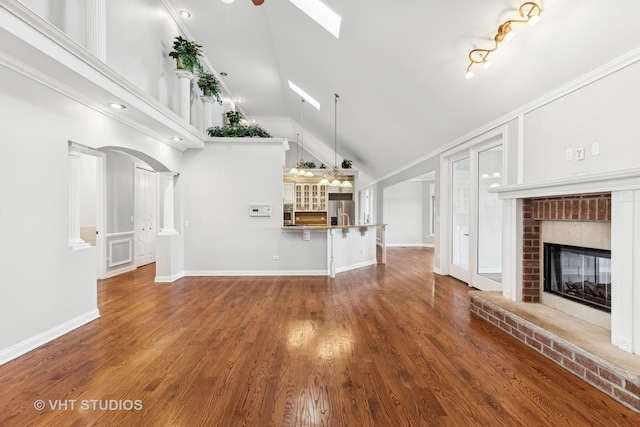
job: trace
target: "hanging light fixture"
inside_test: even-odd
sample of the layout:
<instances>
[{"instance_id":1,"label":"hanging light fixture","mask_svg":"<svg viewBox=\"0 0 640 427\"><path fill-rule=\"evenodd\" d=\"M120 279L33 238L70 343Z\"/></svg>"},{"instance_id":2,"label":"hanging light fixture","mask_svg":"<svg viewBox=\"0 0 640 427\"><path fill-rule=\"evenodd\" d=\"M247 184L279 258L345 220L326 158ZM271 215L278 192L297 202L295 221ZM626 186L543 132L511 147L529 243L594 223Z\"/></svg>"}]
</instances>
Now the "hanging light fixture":
<instances>
[{"instance_id":1,"label":"hanging light fixture","mask_svg":"<svg viewBox=\"0 0 640 427\"><path fill-rule=\"evenodd\" d=\"M305 102L304 98L301 98L301 128L300 139L302 152L299 164L298 165L298 176L312 177L315 175L308 169L306 169L306 164L304 160L304 106Z\"/></svg>"},{"instance_id":2,"label":"hanging light fixture","mask_svg":"<svg viewBox=\"0 0 640 427\"><path fill-rule=\"evenodd\" d=\"M298 175L298 171L299 172L296 166L297 166L298 162L298 151L299 145L298 140L299 134L296 134L296 157L295 162L296 160L296 165L292 168L290 169L289 174L292 175Z\"/></svg>"},{"instance_id":3,"label":"hanging light fixture","mask_svg":"<svg viewBox=\"0 0 640 427\"><path fill-rule=\"evenodd\" d=\"M332 186L341 186L341 183L339 179L339 170L337 164L337 106L339 95L334 93L334 163L332 175L333 179L330 184Z\"/></svg>"}]
</instances>

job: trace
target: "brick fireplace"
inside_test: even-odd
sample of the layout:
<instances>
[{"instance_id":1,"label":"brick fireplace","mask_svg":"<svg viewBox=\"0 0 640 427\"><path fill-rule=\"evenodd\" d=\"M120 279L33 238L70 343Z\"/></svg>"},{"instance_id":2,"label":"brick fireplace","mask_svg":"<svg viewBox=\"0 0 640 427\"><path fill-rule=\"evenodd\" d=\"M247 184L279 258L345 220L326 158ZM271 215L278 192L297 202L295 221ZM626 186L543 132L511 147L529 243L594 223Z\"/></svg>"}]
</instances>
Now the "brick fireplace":
<instances>
[{"instance_id":1,"label":"brick fireplace","mask_svg":"<svg viewBox=\"0 0 640 427\"><path fill-rule=\"evenodd\" d=\"M522 200L522 221L523 225L522 248L523 259L522 264L523 273L522 284L522 300L526 302L540 302L541 298L542 278L541 261L542 257L541 238L541 221L596 222L611 224L611 193L597 193L595 194L570 195L555 197L527 198ZM556 243L565 243L559 239Z\"/></svg>"},{"instance_id":2,"label":"brick fireplace","mask_svg":"<svg viewBox=\"0 0 640 427\"><path fill-rule=\"evenodd\" d=\"M493 190L503 202L503 293L471 291L471 311L498 327L616 399L640 412L640 271L637 267L640 263L640 168L563 178L550 181L508 185ZM596 262L604 265L608 275L599 281L589 279L592 292L610 298L610 313L572 300L561 295L544 292L543 249L547 242L560 245L571 250L575 247L586 248L586 253L602 258Z\"/></svg>"}]
</instances>

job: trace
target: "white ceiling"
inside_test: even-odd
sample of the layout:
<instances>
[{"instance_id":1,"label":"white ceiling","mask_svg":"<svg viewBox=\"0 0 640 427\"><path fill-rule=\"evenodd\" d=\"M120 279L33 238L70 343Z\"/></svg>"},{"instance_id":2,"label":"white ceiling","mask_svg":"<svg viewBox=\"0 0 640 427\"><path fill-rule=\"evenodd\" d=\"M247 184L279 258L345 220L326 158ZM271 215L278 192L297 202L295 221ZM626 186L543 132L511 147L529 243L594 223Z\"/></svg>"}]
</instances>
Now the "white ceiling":
<instances>
[{"instance_id":1,"label":"white ceiling","mask_svg":"<svg viewBox=\"0 0 640 427\"><path fill-rule=\"evenodd\" d=\"M635 22L640 13L640 2L631 0L547 0L542 2L542 19L534 29L525 24L513 26L518 36L508 44L504 43L492 55L493 67L487 70L478 68L474 79L465 79L469 50L478 47L490 47L498 26L507 20L517 18L521 0L461 0L449 2L418 0L389 1L377 0L323 0L326 5L343 17L340 38L335 38L286 0L266 0L262 6L255 7L250 0L237 0L229 6L220 0L169 0L172 8L189 10L193 17L181 20L196 42L204 46L205 55L216 71L229 73L223 80L233 96L245 99L239 106L245 114L274 134L295 140L300 120L300 97L288 88L287 80L293 81L321 103L320 112L307 104L304 111L305 146L327 164L333 165L334 127L334 92L339 94L337 130L339 156L352 159L355 166L373 179L379 179L477 129L637 48L640 41L640 26Z\"/></svg>"}]
</instances>

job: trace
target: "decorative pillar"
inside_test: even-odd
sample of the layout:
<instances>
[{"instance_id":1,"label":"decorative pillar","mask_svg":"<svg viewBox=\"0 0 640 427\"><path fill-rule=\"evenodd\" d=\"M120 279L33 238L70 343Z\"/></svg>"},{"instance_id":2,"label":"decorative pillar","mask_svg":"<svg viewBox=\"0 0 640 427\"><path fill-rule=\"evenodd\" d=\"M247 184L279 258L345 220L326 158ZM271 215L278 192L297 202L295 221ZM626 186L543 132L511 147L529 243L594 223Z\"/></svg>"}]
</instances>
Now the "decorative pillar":
<instances>
[{"instance_id":1,"label":"decorative pillar","mask_svg":"<svg viewBox=\"0 0 640 427\"><path fill-rule=\"evenodd\" d=\"M187 70L181 69L176 69L175 72L179 79L179 115L186 121L190 124L191 98L191 82L194 78L193 73Z\"/></svg>"},{"instance_id":2,"label":"decorative pillar","mask_svg":"<svg viewBox=\"0 0 640 427\"><path fill-rule=\"evenodd\" d=\"M71 152L68 154L69 186L69 248L75 250L90 247L90 244L85 242L80 236L80 195L78 182L81 163L81 158L79 154Z\"/></svg>"},{"instance_id":3,"label":"decorative pillar","mask_svg":"<svg viewBox=\"0 0 640 427\"><path fill-rule=\"evenodd\" d=\"M106 62L106 0L86 0L86 48L101 61Z\"/></svg>"},{"instance_id":4,"label":"decorative pillar","mask_svg":"<svg viewBox=\"0 0 640 427\"><path fill-rule=\"evenodd\" d=\"M640 219L640 190L612 191L611 232L611 243L612 263L611 282L615 285L611 298L611 343L630 353L640 354L640 289L637 285L640 281Z\"/></svg>"},{"instance_id":5,"label":"decorative pillar","mask_svg":"<svg viewBox=\"0 0 640 427\"><path fill-rule=\"evenodd\" d=\"M163 223L160 229L160 234L166 235L171 234L178 234L175 228L174 203L174 177L178 174L174 172L160 172L159 174L160 184L160 190L163 196Z\"/></svg>"},{"instance_id":6,"label":"decorative pillar","mask_svg":"<svg viewBox=\"0 0 640 427\"><path fill-rule=\"evenodd\" d=\"M206 133L207 129L213 126L213 106L214 98L211 96L207 96L203 95L200 99L202 100L203 104L203 133Z\"/></svg>"}]
</instances>

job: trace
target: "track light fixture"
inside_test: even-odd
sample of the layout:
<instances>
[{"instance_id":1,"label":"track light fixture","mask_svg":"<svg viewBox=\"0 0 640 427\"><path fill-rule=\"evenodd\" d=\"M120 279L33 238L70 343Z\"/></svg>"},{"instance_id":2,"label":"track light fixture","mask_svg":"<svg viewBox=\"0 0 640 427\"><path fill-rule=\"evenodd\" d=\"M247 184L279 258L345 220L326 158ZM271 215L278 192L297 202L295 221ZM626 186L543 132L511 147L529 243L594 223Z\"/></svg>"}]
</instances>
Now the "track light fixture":
<instances>
[{"instance_id":1,"label":"track light fixture","mask_svg":"<svg viewBox=\"0 0 640 427\"><path fill-rule=\"evenodd\" d=\"M509 20L500 25L494 39L494 47L490 49L475 49L471 50L468 56L470 61L466 71L466 78L470 78L474 76L472 69L474 64L482 64L484 68L488 68L492 65L488 58L489 54L496 50L502 41L510 41L515 35L512 28L512 24L517 23L528 23L532 27L540 20L541 8L537 3L531 2L524 2L519 9L519 14L522 19Z\"/></svg>"}]
</instances>

